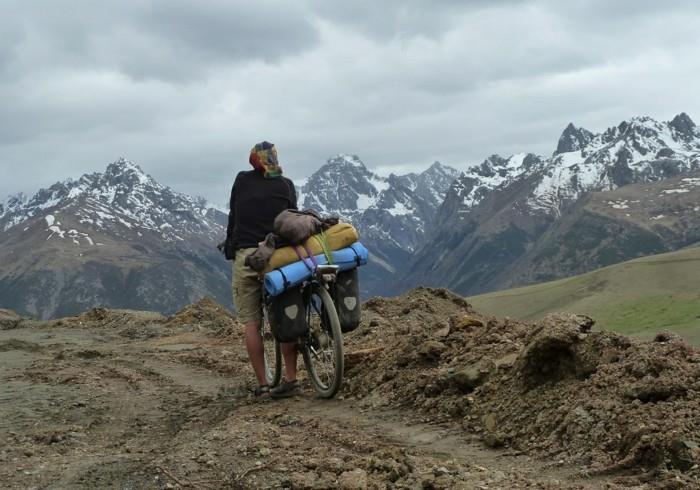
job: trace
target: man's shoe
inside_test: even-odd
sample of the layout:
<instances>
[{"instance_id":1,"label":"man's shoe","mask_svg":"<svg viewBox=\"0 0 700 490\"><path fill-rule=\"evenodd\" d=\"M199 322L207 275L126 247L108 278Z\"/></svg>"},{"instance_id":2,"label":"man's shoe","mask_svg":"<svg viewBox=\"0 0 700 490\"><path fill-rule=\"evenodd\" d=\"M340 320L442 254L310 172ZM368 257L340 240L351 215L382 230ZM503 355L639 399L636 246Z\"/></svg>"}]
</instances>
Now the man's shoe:
<instances>
[{"instance_id":1,"label":"man's shoe","mask_svg":"<svg viewBox=\"0 0 700 490\"><path fill-rule=\"evenodd\" d=\"M260 400L265 399L269 399L271 395L270 393L271 391L269 387L270 386L264 385L256 388L253 393L255 398Z\"/></svg>"},{"instance_id":2,"label":"man's shoe","mask_svg":"<svg viewBox=\"0 0 700 490\"><path fill-rule=\"evenodd\" d=\"M300 394L300 390L298 380L292 381L284 381L275 387L270 390L270 396L274 399L283 398L287 398L295 396Z\"/></svg>"}]
</instances>

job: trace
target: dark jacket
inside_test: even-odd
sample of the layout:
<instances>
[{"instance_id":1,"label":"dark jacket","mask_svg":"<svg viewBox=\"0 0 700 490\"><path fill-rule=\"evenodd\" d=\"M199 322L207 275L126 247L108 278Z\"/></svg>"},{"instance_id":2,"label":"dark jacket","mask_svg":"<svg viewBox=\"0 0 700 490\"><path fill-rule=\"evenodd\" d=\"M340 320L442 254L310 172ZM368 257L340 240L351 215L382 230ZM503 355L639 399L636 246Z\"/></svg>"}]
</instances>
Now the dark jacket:
<instances>
[{"instance_id":1,"label":"dark jacket","mask_svg":"<svg viewBox=\"0 0 700 490\"><path fill-rule=\"evenodd\" d=\"M268 233L272 233L274 220L278 214L287 209L297 209L297 203L296 192L292 181L284 177L266 179L259 170L242 171L237 175L231 192L229 216L225 249L226 258L230 260L235 259L235 251L242 248L257 247L259 242L263 241Z\"/></svg>"}]
</instances>

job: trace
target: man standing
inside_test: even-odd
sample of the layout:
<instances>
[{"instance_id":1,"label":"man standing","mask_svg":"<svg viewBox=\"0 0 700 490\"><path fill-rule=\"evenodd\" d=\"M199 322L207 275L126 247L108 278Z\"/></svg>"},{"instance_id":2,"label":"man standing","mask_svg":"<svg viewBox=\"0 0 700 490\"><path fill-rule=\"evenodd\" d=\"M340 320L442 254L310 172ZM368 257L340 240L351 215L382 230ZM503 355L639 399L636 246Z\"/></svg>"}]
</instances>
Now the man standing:
<instances>
[{"instance_id":1,"label":"man standing","mask_svg":"<svg viewBox=\"0 0 700 490\"><path fill-rule=\"evenodd\" d=\"M260 329L262 318L262 283L257 272L244 265L245 257L254 251L267 234L272 232L274 220L278 214L287 209L297 209L296 194L293 182L282 176L282 170L278 162L276 146L265 141L255 145L250 152L249 162L254 170L240 172L236 178L231 192L229 217L224 252L228 260L233 260L233 299L239 319L245 326L245 340L247 351L259 385L255 392L258 397L288 397L298 394L299 390L296 378L297 352L295 343L285 343L281 345L285 368L285 379L278 387L270 388L267 384L264 372L264 352Z\"/></svg>"}]
</instances>

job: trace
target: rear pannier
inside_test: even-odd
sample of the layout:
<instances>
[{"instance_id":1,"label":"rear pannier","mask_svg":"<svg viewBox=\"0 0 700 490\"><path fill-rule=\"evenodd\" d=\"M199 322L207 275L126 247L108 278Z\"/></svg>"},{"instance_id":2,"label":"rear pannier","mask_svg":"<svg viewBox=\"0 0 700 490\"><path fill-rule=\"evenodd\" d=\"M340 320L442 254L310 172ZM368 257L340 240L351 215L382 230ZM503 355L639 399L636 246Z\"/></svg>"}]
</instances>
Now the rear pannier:
<instances>
[{"instance_id":1,"label":"rear pannier","mask_svg":"<svg viewBox=\"0 0 700 490\"><path fill-rule=\"evenodd\" d=\"M278 342L293 342L297 339L307 334L308 328L304 303L301 288L293 287L272 298L269 310L269 320L273 334Z\"/></svg>"},{"instance_id":2,"label":"rear pannier","mask_svg":"<svg viewBox=\"0 0 700 490\"><path fill-rule=\"evenodd\" d=\"M334 302L336 306L342 332L346 333L354 330L359 326L361 318L361 307L359 291L358 267L345 271L339 272L333 290Z\"/></svg>"}]
</instances>

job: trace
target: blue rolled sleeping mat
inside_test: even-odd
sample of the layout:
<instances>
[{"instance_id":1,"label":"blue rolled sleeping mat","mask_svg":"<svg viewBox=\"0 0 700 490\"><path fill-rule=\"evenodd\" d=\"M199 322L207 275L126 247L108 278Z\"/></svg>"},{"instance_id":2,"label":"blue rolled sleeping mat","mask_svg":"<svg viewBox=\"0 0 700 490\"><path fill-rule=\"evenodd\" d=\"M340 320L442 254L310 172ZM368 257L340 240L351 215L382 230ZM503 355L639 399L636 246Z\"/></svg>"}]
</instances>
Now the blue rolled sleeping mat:
<instances>
[{"instance_id":1,"label":"blue rolled sleeping mat","mask_svg":"<svg viewBox=\"0 0 700 490\"><path fill-rule=\"evenodd\" d=\"M264 286L269 296L276 296L291 287L297 286L306 280L311 277L311 272L306 264L301 260L274 270L264 275ZM338 265L341 271L348 270L366 264L368 260L369 254L368 250L359 242L358 241L346 248L331 252L334 265ZM328 261L325 254L315 255L316 262L320 265L327 265Z\"/></svg>"}]
</instances>

